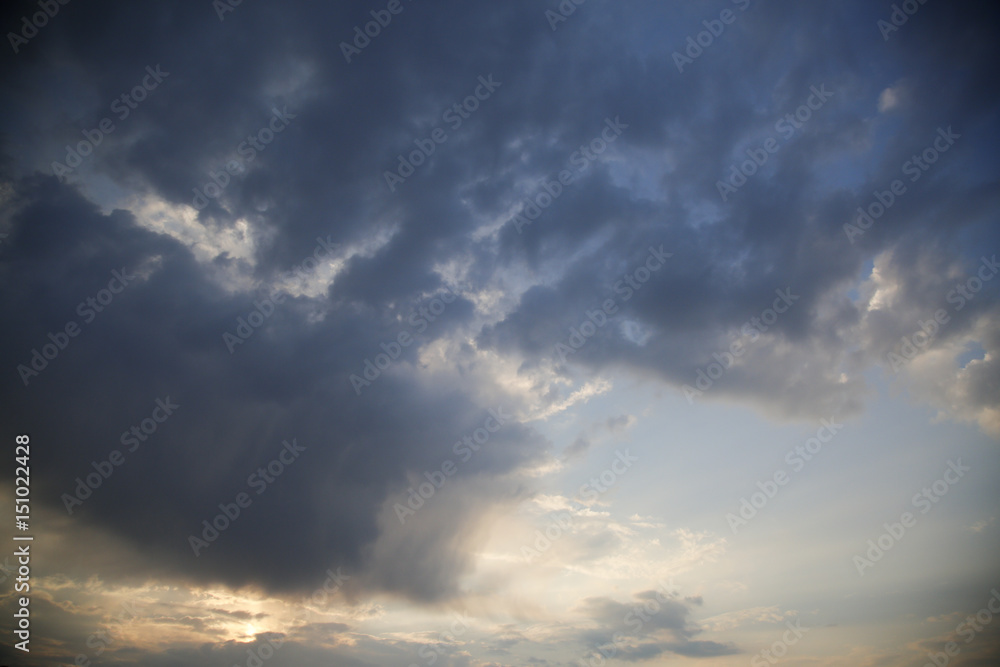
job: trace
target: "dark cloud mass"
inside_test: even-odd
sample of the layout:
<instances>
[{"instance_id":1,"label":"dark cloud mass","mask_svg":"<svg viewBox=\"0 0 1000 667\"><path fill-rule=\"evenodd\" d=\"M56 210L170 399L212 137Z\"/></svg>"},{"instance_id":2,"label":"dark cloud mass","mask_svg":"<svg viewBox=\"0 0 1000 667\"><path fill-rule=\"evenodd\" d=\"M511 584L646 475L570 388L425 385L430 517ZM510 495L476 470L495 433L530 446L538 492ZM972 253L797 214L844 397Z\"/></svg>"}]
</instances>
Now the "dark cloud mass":
<instances>
[{"instance_id":1,"label":"dark cloud mass","mask_svg":"<svg viewBox=\"0 0 1000 667\"><path fill-rule=\"evenodd\" d=\"M873 391L870 373L938 308L950 309L934 349L962 349L974 358L945 382L913 366L911 396L991 434L1000 433L1000 292L987 288L954 311L946 297L1000 249L998 26L995 2L931 0L886 40L877 25L892 9L872 2L585 2L553 30L545 13L559 3L399 0L398 13L346 61L343 45L387 3L72 0L30 39L0 58L0 296L4 438L31 427L35 504L77 531L95 531L121 548L121 559L98 566L89 547L58 573L81 582L94 573L130 585L225 586L290 600L310 593L338 565L352 575L339 593L353 609L375 594L441 610L463 596L492 526L525 500L542 498L545 466L583 461L604 442L627 436L636 420L626 405L555 444L539 420L581 400L573 393L613 372L646 379L673 396L697 387L700 402L736 401L781 421L859 415ZM672 597L637 633L622 620L649 595L589 598L581 609L595 631L574 629L573 642L594 647L625 631L619 661L737 656L737 643L702 635L690 601ZM300 665L337 655L342 664L403 664L431 640L400 634L387 649L343 622L302 626L284 656ZM119 657L119 664L225 664L245 660L245 646L221 642ZM403 526L396 509L447 460L460 471ZM674 53L726 7L736 21L679 72ZM253 503L196 556L189 539L245 491ZM59 599L38 604L40 616L81 642L98 619L60 619L76 609ZM773 137L777 149L756 173L722 199L718 183ZM125 461L68 515L66 498L117 449ZM898 178L907 190L862 234L845 229ZM935 144L941 129L959 137L912 182L903 165ZM749 351L706 391L698 377L737 340ZM464 462L457 443L483 429L493 410L511 416ZM14 2L3 9L4 32L17 31L38 3ZM255 620L219 609L192 621L199 630ZM820 86L831 92L805 123L787 124ZM788 306L765 332L746 325L780 303ZM37 374L26 371L49 343L63 348ZM85 140L98 144L73 169L66 150ZM486 664L449 645L446 664ZM600 324L579 348L571 338L589 320ZM670 257L629 288L660 249ZM179 405L161 424L157 414L158 400ZM256 471L282 460L273 483ZM79 334L57 343L72 321Z\"/></svg>"}]
</instances>

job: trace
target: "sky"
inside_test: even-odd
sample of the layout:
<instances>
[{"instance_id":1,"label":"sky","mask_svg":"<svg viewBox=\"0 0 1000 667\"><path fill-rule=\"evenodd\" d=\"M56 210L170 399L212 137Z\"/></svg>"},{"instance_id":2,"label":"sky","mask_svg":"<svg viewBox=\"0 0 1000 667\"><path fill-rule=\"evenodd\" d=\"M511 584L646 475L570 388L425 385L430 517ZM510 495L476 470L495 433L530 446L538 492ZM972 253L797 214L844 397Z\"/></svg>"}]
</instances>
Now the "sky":
<instances>
[{"instance_id":1,"label":"sky","mask_svg":"<svg viewBox=\"0 0 1000 667\"><path fill-rule=\"evenodd\" d=\"M987 667L1000 661L1000 264L1000 23L995 3L984 1L553 0L324 2L35 0L5 4L0 64L0 436L4 442L0 481L0 665L457 667L651 665L849 667Z\"/></svg>"}]
</instances>

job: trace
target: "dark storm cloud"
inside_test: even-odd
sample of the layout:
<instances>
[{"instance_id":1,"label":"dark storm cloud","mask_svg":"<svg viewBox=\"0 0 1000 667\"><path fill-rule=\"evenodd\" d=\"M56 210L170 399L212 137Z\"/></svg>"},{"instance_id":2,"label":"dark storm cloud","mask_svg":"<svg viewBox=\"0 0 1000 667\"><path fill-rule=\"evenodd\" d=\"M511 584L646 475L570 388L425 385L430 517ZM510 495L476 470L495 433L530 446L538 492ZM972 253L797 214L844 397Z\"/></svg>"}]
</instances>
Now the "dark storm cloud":
<instances>
[{"instance_id":1,"label":"dark storm cloud","mask_svg":"<svg viewBox=\"0 0 1000 667\"><path fill-rule=\"evenodd\" d=\"M362 550L379 536L375 518L389 491L406 486L406 471L431 469L452 453L452 443L481 424L488 410L445 386L430 395L404 375L382 377L359 399L347 380L377 340L390 340L396 332L379 317L327 318L322 324L307 325L301 304L289 297L268 320L268 327L236 354L227 354L220 336L253 307L248 295L226 295L206 281L204 269L177 242L137 228L130 214L118 210L106 217L70 189L49 177L20 183L9 243L3 249L3 307L20 326L4 328L3 345L22 365L71 320L82 330L26 387L13 365L4 376L7 428L27 419L37 423L32 439L53 444L40 449L33 461L47 472L40 497L61 508L68 493L116 448L126 461L79 506L73 504L74 520L109 526L139 546L151 560L142 567L237 585L255 583L274 589L312 589L330 565L363 571ZM430 599L451 590L450 578L465 565L460 551L438 560L431 555L446 541L454 547L458 522L442 528L441 542L423 542L427 557L396 567L393 580L369 583ZM476 461L478 470L500 472L520 465L540 452L540 438L513 422L494 435L498 447ZM187 540L243 491L254 500L219 538L195 557ZM112 269L137 275L89 324L78 315L77 304L106 286ZM135 452L128 452L119 436L151 414L160 398L180 405ZM295 439L304 450L270 485L249 486L248 476L280 456L283 441ZM44 418L57 405L60 419Z\"/></svg>"},{"instance_id":2,"label":"dark storm cloud","mask_svg":"<svg viewBox=\"0 0 1000 667\"><path fill-rule=\"evenodd\" d=\"M254 222L253 236L278 230L257 255L256 274L265 281L303 258L319 236L346 243L362 239L383 220L399 229L392 241L372 258L354 257L332 291L322 325L305 325L313 305L289 298L235 355L224 354L219 337L252 309L251 295L227 295L208 282L205 271L180 244L140 229L122 210L104 216L71 189L37 177L15 184L17 211L9 222L12 239L5 247L5 309L20 325L4 330L4 349L17 350L18 364L75 316L76 303L105 284L110 270L147 268L28 388L8 374L7 424L62 404L62 418L38 429L34 437L58 444L37 459L51 472L44 494L54 505L118 445L119 434L150 415L158 398L168 398L181 406L75 513L78 520L109 526L147 551L152 569L234 584L259 583L268 588L309 588L331 564L363 572L363 555L379 537L376 515L388 494L406 486L405 473L438 467L457 438L479 425L486 409L445 385L428 392L401 374L386 374L359 399L346 379L400 330L395 316L406 316L443 286L432 264L466 247L467 214L452 197L454 176L492 155L510 131L497 121L518 107L515 74L531 67L529 40L539 39L538 12L526 4L474 8L462 3L411 5L348 67L337 43L368 17L368 5L242 6L219 22L209 3L134 5L97 3L85 8L67 7L9 73L6 88L17 93L26 108L51 95L68 97L73 119L59 112L17 116L13 121L47 138L24 152L45 169L108 113L108 103L130 89L147 64L170 72L161 86L99 144L84 166L136 183L179 205L189 205L213 172L221 174L247 136L265 125L275 107L295 118L199 216L214 231L242 217ZM454 577L464 569L460 511L425 540L406 540L418 557L382 566L382 580L357 579L428 600L454 592ZM471 93L479 77L494 73L501 86L394 198L385 188L382 173L440 122L441 111ZM531 432L513 423L496 436L496 446L472 467L500 473L529 462L543 445ZM196 559L186 539L242 491L250 491L255 502ZM259 499L247 487L247 477L279 455L282 441L293 438L306 450ZM469 318L468 303L462 300L449 308L436 335ZM72 90L53 73L65 63L79 78Z\"/></svg>"},{"instance_id":3,"label":"dark storm cloud","mask_svg":"<svg viewBox=\"0 0 1000 667\"><path fill-rule=\"evenodd\" d=\"M769 307L775 289L791 288L802 299L777 325L784 346L766 344L719 389L797 416L858 406L858 381L840 385L844 331L861 316L846 298L824 316L818 304L857 277L876 252L920 240L950 256L965 250L945 244L940 219L963 229L970 246L991 245L998 237L982 225L995 210L996 156L975 149L994 137L996 50L992 4L972 2L930 4L886 45L875 27L876 12L863 3L832 7L758 3L688 70L679 74L670 56L714 9L673 17L658 3L589 2L553 33L539 4L526 1L411 3L348 65L338 44L369 19L369 3L242 4L220 21L210 3L71 2L18 56L4 61L4 144L11 196L1 247L3 347L12 356L3 382L5 427L34 423L45 497L52 506L118 444L120 434L150 415L156 399L169 397L181 406L79 510L74 519L108 528L142 548L156 573L277 589L310 589L328 567L342 565L366 583L428 601L454 593L468 560L462 528L475 517L461 508L435 516L428 534L391 533L389 543L407 548L374 565L363 560L383 534L377 516L387 498L448 457L455 440L479 425L487 410L457 384L420 378L416 345L359 397L347 381L415 309L446 288L437 269L455 258L470 259L466 290L484 289L495 276L516 275L531 283L515 310L478 333L479 346L527 356L526 369L552 357L553 349L655 246L675 255L570 362L591 371L621 364L681 386L730 341L722 334ZM109 112L109 105L159 64L170 76L94 150L79 173L99 175L180 207L239 155L240 144L267 124L275 107L295 117L198 216L212 232L247 221L255 245L254 276L265 284L302 260L321 237L348 246L384 230L390 240L370 255L354 255L323 299L289 298L235 355L227 354L219 336L253 308L253 294L225 292L182 244L147 230L125 210L104 214L73 186L24 172L45 170ZM951 125L968 137L857 243L850 244L841 227L941 125ZM719 201L716 184L736 158L823 83L836 94L728 204ZM548 210L521 234L507 221L493 240L470 236L487 220L501 225L613 118L628 125L603 159L591 162ZM25 388L15 370L123 266L140 276ZM294 438L306 450L198 559L186 538L247 486L248 475L278 456L283 440ZM502 83L394 193L383 174L446 122L443 114L490 74ZM489 476L537 461L546 445L532 430L512 423L476 467ZM475 308L461 297L421 345L472 326ZM908 105L878 118L878 95L906 76L914 82ZM629 318L650 332L639 345L618 325ZM658 28L647 42L630 37L636 24ZM879 143L874 165L864 143ZM914 277L900 258L901 281ZM110 197L99 183L88 194ZM220 254L220 268L238 261Z\"/></svg>"},{"instance_id":4,"label":"dark storm cloud","mask_svg":"<svg viewBox=\"0 0 1000 667\"><path fill-rule=\"evenodd\" d=\"M614 363L657 374L675 384L694 384L696 373L733 342L726 334L769 306L774 290L789 288L802 299L777 324L780 345L758 344L713 392L751 399L785 415L806 416L859 409L862 384L855 374L844 384L840 371L859 369L842 352L855 345L845 330L862 317L856 305L834 295L855 280L874 254L897 247L902 254L930 248L948 263L967 257L973 244L995 249L999 237L987 223L996 206L997 158L979 142L996 143L996 10L984 2L926 6L887 46L876 29L873 8L760 3L681 76L660 61L613 58L614 37L591 44L586 58L599 74L614 69L614 85L589 89L594 114L617 113L632 124L621 140L637 161L644 151L671 155L675 168L647 175L666 191L665 202L638 198L621 189L609 163L593 168L585 186L566 194L519 235L512 222L500 234L508 254L561 266L561 281L525 292L517 309L479 337L482 344L525 353L531 361L553 356L554 346L612 291L613 284L637 265L643 245L661 243L676 256L616 316L636 319L653 332L647 343L637 347L617 327L604 327L571 360L596 370ZM781 144L764 169L723 203L715 184L769 136ZM909 186L883 219L852 244L842 228L897 177ZM908 160L928 147L948 126L966 134L916 183L901 171ZM832 95L812 117L785 140L775 123L809 100L810 90L823 85ZM879 116L880 92L906 78L914 90L906 103ZM583 134L548 145L545 152L566 156ZM920 283L919 272L904 259L900 280L908 286ZM949 240L957 227L977 241L958 248ZM780 43L784 57L779 60L769 54ZM733 65L736 59L757 64L753 69ZM805 365L807 373L786 372Z\"/></svg>"}]
</instances>

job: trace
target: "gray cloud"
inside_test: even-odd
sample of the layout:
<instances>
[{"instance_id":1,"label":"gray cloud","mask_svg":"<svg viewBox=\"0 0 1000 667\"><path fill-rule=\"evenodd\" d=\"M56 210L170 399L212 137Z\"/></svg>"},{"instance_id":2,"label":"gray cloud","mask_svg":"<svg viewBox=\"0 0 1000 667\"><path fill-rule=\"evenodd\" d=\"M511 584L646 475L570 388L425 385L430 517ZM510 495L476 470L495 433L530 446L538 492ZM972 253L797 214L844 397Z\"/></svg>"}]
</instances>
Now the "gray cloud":
<instances>
[{"instance_id":1,"label":"gray cloud","mask_svg":"<svg viewBox=\"0 0 1000 667\"><path fill-rule=\"evenodd\" d=\"M618 370L681 391L741 337L741 327L771 306L776 290L789 289L800 298L699 400L741 401L782 420L860 413L871 390L865 374L947 300L950 289L997 249L997 13L985 0L930 4L887 42L876 28L885 8L860 2L832 5L756 3L682 74L671 57L717 8L590 0L553 33L538 3L409 3L348 65L339 44L370 17L370 3L242 3L221 21L210 3L99 1L67 4L21 51L0 61L0 90L8 101L0 117L0 297L5 433L28 423L38 443L36 502L63 513L63 497L167 396L181 407L67 520L120 541L132 554L104 573L131 582L154 576L184 582L248 586L287 596L309 592L332 564L353 572L346 599L385 592L432 606L461 595L485 518L532 494L536 481L526 472L550 459L550 442L525 422L508 424L413 523L419 531L385 522L387 504L454 454L453 444L500 404L525 414L559 405L578 383ZM956 417L996 429L999 295L989 286L943 328L926 355L904 371L915 397ZM306 450L196 559L187 540L294 437ZM835 94L725 203L715 185L820 84ZM691 656L726 655L730 645L693 639L689 602L673 601L626 654L636 661L669 652ZM852 244L844 229L947 126L963 136ZM383 175L438 127L448 127L444 113L490 74L502 83L394 193ZM532 224L519 231L511 220L600 132L609 117L629 125ZM192 200L278 108L293 120L208 205L196 210ZM306 295L287 286L287 274L313 252L318 237L340 245L336 277ZM264 292L291 292L233 355L221 340ZM68 178L53 177L52 166L108 116L116 126ZM563 364L554 348L609 298L616 314ZM415 339L360 396L349 380L403 331ZM73 320L82 330L26 387L17 369ZM123 268L138 277L90 322L77 309ZM632 423L623 414L575 437L564 456L573 461ZM660 245L674 256L629 298L615 287ZM149 65L170 73L125 119L111 105L141 81ZM453 290L459 296L421 330L409 318ZM587 602L592 619L615 623L621 604L605 598ZM13 31L34 2L5 8L2 23ZM197 663L197 647L142 664ZM379 662L365 645L343 663ZM510 363L519 385L489 364ZM66 564L67 575L89 577L89 567ZM209 650L228 661L239 646Z\"/></svg>"}]
</instances>

